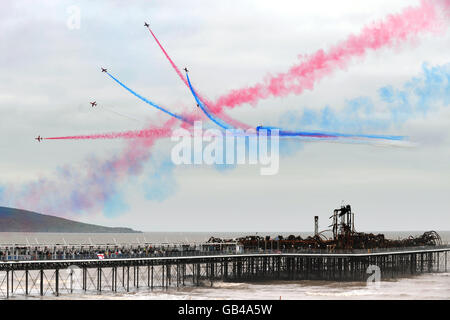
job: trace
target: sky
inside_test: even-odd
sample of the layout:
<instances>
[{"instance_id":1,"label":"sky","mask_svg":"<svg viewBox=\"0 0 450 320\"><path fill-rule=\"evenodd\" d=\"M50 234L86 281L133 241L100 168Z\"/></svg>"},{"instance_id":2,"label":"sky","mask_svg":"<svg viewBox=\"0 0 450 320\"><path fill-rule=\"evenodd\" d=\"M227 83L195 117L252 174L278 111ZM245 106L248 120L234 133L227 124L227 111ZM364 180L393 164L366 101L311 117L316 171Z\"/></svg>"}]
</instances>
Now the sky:
<instances>
[{"instance_id":1,"label":"sky","mask_svg":"<svg viewBox=\"0 0 450 320\"><path fill-rule=\"evenodd\" d=\"M178 125L166 115L133 96L99 70L104 67L126 84L152 101L176 113L199 112L191 93L180 80L143 24L146 20L167 51L180 68L187 66L196 89L213 101L233 90L263 82L271 76L287 70L321 49L330 49L371 24L410 7L420 7L421 1L385 0L349 1L268 1L264 0L220 1L39 1L18 0L0 2L0 206L12 206L96 224L130 227L142 231L313 231L313 217L318 214L320 229L327 229L332 210L344 203L352 204L357 230L450 230L450 84L450 29L444 24L432 30L350 59L341 67L325 75L309 89L279 97L270 96L255 103L224 109L226 115L255 127L261 124L286 127L290 129L407 136L412 146L404 147L324 141L289 141L281 146L279 174L268 176L260 175L259 166L244 165L231 168L203 165L175 165L170 161L171 139L156 139L150 141L108 140L46 140L39 143L32 138L116 132ZM79 12L79 28L68 28L74 11ZM96 100L99 106L92 109L89 102ZM447 0L430 3L448 4ZM132 161L132 166L121 165Z\"/></svg>"}]
</instances>

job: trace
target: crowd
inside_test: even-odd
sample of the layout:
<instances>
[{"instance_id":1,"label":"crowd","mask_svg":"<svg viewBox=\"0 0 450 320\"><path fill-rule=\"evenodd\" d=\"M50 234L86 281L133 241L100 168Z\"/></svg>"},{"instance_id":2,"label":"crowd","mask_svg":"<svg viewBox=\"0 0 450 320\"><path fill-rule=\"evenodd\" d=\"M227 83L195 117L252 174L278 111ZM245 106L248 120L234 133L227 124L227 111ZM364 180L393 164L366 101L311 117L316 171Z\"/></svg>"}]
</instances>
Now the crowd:
<instances>
[{"instance_id":1,"label":"crowd","mask_svg":"<svg viewBox=\"0 0 450 320\"><path fill-rule=\"evenodd\" d=\"M53 260L76 259L93 259L132 258L141 258L148 257L169 256L196 255L218 251L219 247L206 245L174 245L168 246L160 245L156 246L152 245L145 245L143 246L56 246L52 247L48 246L42 247L43 246L13 247L6 247L0 248L0 261L13 260Z\"/></svg>"}]
</instances>

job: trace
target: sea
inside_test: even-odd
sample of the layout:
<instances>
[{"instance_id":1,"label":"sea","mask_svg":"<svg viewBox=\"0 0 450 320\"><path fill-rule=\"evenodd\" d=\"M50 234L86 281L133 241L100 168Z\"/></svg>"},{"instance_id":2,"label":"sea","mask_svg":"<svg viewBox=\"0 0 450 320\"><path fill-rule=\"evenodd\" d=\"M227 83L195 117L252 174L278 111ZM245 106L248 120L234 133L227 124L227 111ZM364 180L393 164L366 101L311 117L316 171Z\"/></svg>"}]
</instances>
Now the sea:
<instances>
[{"instance_id":1,"label":"sea","mask_svg":"<svg viewBox=\"0 0 450 320\"><path fill-rule=\"evenodd\" d=\"M431 299L450 300L450 272L425 274L393 280L381 281L380 286L369 286L364 282L338 282L309 280L295 281L286 281L246 282L234 283L217 281L213 283L198 287L185 287L178 289L157 290L151 291L145 288L140 288L130 292L111 293L106 291L99 294L95 292L67 294L57 298L49 295L37 299L41 299L168 299L197 300L217 299L222 300L235 299L304 300L329 299L333 300L382 299ZM0 246L15 244L45 245L56 244L130 244L159 243L197 243L206 242L211 236L225 238L234 238L246 235L257 235L253 232L241 232L237 233L225 232L153 232L126 234L122 233L81 234L75 233L14 233L0 233ZM384 233L386 237L393 239L403 238L422 234L422 231L385 232L379 231L373 233ZM293 234L305 237L312 234L307 232L264 232L256 234L262 236L269 235L273 237L280 235L286 236ZM450 243L450 231L438 231L444 243Z\"/></svg>"}]
</instances>

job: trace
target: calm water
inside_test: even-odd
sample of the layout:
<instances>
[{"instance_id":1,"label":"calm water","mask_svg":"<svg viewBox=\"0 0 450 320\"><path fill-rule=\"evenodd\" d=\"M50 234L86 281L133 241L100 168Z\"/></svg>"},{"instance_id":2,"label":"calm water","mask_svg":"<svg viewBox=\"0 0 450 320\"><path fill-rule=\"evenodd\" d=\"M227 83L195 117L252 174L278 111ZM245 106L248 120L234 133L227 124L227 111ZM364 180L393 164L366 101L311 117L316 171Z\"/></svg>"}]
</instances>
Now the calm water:
<instances>
[{"instance_id":1,"label":"calm water","mask_svg":"<svg viewBox=\"0 0 450 320\"><path fill-rule=\"evenodd\" d=\"M389 281L382 281L379 288L368 288L365 283L354 282L298 281L284 281L257 283L233 283L215 282L213 287L188 287L177 290L157 291L151 292L143 288L133 292L115 294L104 292L100 295L95 293L64 295L58 299L217 299L340 299L450 299L450 273L441 273L437 274L429 274ZM65 244L70 244L141 243L147 242L160 243L187 242L203 242L208 240L210 236L229 238L237 237L256 233L185 233L179 232L165 233L153 232L138 234L102 234L14 233L0 233L0 244L37 244ZM409 232L382 232L389 238L404 238L410 235L419 235L423 233L419 231ZM442 239L445 243L450 243L450 231L439 231ZM268 235L275 236L279 234L285 236L299 233L278 233L259 233L259 235ZM312 233L300 233L303 238ZM55 297L47 296L42 299L49 299Z\"/></svg>"}]
</instances>

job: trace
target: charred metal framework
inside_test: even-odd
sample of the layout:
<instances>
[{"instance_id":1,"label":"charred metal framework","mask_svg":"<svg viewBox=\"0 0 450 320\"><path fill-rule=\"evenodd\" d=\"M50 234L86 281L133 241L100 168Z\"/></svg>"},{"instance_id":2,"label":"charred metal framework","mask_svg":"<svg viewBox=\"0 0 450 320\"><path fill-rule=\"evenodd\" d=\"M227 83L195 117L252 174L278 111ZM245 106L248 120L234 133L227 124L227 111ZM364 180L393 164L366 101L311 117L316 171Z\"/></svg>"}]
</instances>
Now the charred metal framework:
<instances>
[{"instance_id":1,"label":"charred metal framework","mask_svg":"<svg viewBox=\"0 0 450 320\"><path fill-rule=\"evenodd\" d=\"M31 261L10 261L0 262L0 298L10 298L28 296L56 296L74 293L100 292L105 293L126 292L140 290L163 290L188 286L208 286L217 281L301 280L365 281L369 275L367 271L369 266L374 265L380 268L382 279L413 275L428 272L447 272L447 254L450 246L431 249L402 250L372 253L351 253L347 254L317 253L280 253L222 254L206 256L163 257L95 260L53 260Z\"/></svg>"},{"instance_id":2,"label":"charred metal framework","mask_svg":"<svg viewBox=\"0 0 450 320\"><path fill-rule=\"evenodd\" d=\"M297 250L301 249L316 250L320 250L325 249L331 252L346 250L375 249L390 248L405 248L421 246L438 246L442 244L441 238L437 232L433 231L428 231L419 236L398 240L389 239L385 238L384 234L376 234L360 232L356 232L355 227L355 216L350 205L343 205L339 208L334 210L330 219L332 220L331 229L318 231L318 216L314 216L314 235L304 239L300 236L290 235L286 238L280 235L273 239L269 236L264 237L255 235L248 236L235 239L225 239L210 237L209 243L226 243L237 242L246 250L264 249L268 246L273 246L274 241L279 250ZM329 238L324 234L330 231L333 235Z\"/></svg>"},{"instance_id":3,"label":"charred metal framework","mask_svg":"<svg viewBox=\"0 0 450 320\"><path fill-rule=\"evenodd\" d=\"M334 240L337 241L340 239L345 238L351 236L355 232L354 227L354 214L351 209L351 205L345 205L338 209L335 209L331 218L333 222L331 226L332 227L333 237Z\"/></svg>"},{"instance_id":4,"label":"charred metal framework","mask_svg":"<svg viewBox=\"0 0 450 320\"><path fill-rule=\"evenodd\" d=\"M332 219L332 226L333 239L324 241L321 238L323 244L330 245L339 249L356 249L385 248L402 247L425 246L432 246L441 245L442 243L441 239L438 233L434 231L428 231L417 237L409 236L407 239L397 240L386 239L384 234L376 234L360 232L356 232L354 224L354 220L355 216L350 205L342 205L341 208L335 209L330 219Z\"/></svg>"}]
</instances>

